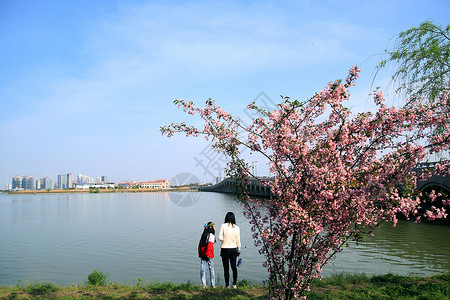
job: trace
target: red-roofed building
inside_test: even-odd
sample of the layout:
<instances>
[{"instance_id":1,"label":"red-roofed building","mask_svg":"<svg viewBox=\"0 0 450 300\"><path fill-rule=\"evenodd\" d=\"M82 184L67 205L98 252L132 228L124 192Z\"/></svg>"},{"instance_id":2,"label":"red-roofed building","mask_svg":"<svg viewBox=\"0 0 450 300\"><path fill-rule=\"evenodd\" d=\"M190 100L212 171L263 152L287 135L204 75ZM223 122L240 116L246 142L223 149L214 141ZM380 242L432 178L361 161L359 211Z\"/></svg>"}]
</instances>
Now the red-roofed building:
<instances>
[{"instance_id":1,"label":"red-roofed building","mask_svg":"<svg viewBox=\"0 0 450 300\"><path fill-rule=\"evenodd\" d=\"M154 180L156 181L141 182L140 185L141 188L154 188L163 189L170 188L170 181L168 180Z\"/></svg>"},{"instance_id":2,"label":"red-roofed building","mask_svg":"<svg viewBox=\"0 0 450 300\"><path fill-rule=\"evenodd\" d=\"M131 182L125 181L123 181L119 183L117 183L117 186L124 188L128 188L139 187L139 183L135 182L133 179Z\"/></svg>"}]
</instances>

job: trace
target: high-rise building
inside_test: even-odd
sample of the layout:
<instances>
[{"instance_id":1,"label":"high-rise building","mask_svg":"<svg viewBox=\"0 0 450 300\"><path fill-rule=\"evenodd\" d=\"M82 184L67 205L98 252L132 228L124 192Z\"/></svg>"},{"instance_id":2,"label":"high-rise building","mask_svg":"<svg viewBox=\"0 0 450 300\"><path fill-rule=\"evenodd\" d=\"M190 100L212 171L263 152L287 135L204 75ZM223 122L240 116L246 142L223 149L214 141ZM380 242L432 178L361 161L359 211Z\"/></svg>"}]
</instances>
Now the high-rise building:
<instances>
[{"instance_id":1,"label":"high-rise building","mask_svg":"<svg viewBox=\"0 0 450 300\"><path fill-rule=\"evenodd\" d=\"M83 184L85 182L84 179L86 176L81 174L78 174L77 179L77 184Z\"/></svg>"},{"instance_id":2,"label":"high-rise building","mask_svg":"<svg viewBox=\"0 0 450 300\"><path fill-rule=\"evenodd\" d=\"M22 177L20 176L14 176L12 179L12 189L21 189L22 187Z\"/></svg>"},{"instance_id":3,"label":"high-rise building","mask_svg":"<svg viewBox=\"0 0 450 300\"><path fill-rule=\"evenodd\" d=\"M40 179L36 181L36 189L41 189L39 190L45 189L44 184L45 186L45 180L44 178L40 178Z\"/></svg>"},{"instance_id":4,"label":"high-rise building","mask_svg":"<svg viewBox=\"0 0 450 300\"><path fill-rule=\"evenodd\" d=\"M36 181L36 189L46 190L47 189L53 189L52 182L52 178L50 177L43 177Z\"/></svg>"},{"instance_id":5,"label":"high-rise building","mask_svg":"<svg viewBox=\"0 0 450 300\"><path fill-rule=\"evenodd\" d=\"M102 182L106 182L107 180L107 176L102 176L101 179Z\"/></svg>"},{"instance_id":6,"label":"high-rise building","mask_svg":"<svg viewBox=\"0 0 450 300\"><path fill-rule=\"evenodd\" d=\"M67 175L61 174L59 176L58 174L57 188L60 189L66 189L67 187Z\"/></svg>"},{"instance_id":7,"label":"high-rise building","mask_svg":"<svg viewBox=\"0 0 450 300\"><path fill-rule=\"evenodd\" d=\"M88 176L81 174L80 173L77 177L77 183L80 184L89 183L93 183L94 181L94 179Z\"/></svg>"},{"instance_id":8,"label":"high-rise building","mask_svg":"<svg viewBox=\"0 0 450 300\"><path fill-rule=\"evenodd\" d=\"M50 177L45 177L44 180L44 185L41 187L44 189L53 189L52 180L52 178Z\"/></svg>"},{"instance_id":9,"label":"high-rise building","mask_svg":"<svg viewBox=\"0 0 450 300\"><path fill-rule=\"evenodd\" d=\"M67 183L66 188L69 189L73 188L72 174L70 173L68 173L67 176Z\"/></svg>"},{"instance_id":10,"label":"high-rise building","mask_svg":"<svg viewBox=\"0 0 450 300\"><path fill-rule=\"evenodd\" d=\"M33 190L34 188L34 178L31 176L26 176L22 177L22 188L26 190Z\"/></svg>"},{"instance_id":11,"label":"high-rise building","mask_svg":"<svg viewBox=\"0 0 450 300\"><path fill-rule=\"evenodd\" d=\"M73 188L73 184L72 175L73 174L69 173L65 175L63 174L58 175L58 179L57 184L58 189L68 189Z\"/></svg>"}]
</instances>

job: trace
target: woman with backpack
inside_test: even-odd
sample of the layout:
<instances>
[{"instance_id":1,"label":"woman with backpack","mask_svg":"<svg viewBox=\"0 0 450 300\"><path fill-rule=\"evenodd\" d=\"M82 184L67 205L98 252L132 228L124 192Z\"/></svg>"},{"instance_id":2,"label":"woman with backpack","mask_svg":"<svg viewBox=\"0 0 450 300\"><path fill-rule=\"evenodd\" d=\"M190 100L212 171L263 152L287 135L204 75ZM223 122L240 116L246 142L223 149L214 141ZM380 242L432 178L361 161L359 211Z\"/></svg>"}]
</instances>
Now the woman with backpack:
<instances>
[{"instance_id":1,"label":"woman with backpack","mask_svg":"<svg viewBox=\"0 0 450 300\"><path fill-rule=\"evenodd\" d=\"M215 223L209 222L204 225L204 229L201 238L199 242L198 250L198 254L201 260L200 273L201 280L203 288L206 288L206 278L205 273L206 265L208 265L209 270L211 287L215 288L214 258L214 253L215 231Z\"/></svg>"}]
</instances>

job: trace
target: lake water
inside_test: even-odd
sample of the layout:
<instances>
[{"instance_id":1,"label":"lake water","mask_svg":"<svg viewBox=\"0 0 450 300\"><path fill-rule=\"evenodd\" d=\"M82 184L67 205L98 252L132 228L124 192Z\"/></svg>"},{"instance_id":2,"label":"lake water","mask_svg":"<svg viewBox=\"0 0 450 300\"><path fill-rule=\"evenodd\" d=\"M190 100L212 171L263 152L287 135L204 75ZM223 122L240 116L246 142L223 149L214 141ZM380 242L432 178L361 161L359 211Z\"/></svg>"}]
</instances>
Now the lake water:
<instances>
[{"instance_id":1,"label":"lake water","mask_svg":"<svg viewBox=\"0 0 450 300\"><path fill-rule=\"evenodd\" d=\"M241 204L230 195L206 192L160 193L65 194L53 195L10 195L0 194L0 285L15 285L18 280L48 282L64 285L68 285L85 282L89 273L96 269L108 274L110 280L122 283L135 284L138 278L148 281L166 281L182 283L188 282L199 283L199 260L197 256L197 246L205 222L213 221L219 229L227 211L234 211L241 231L243 265L239 269L239 279L261 282L267 278L267 272L262 266L263 259L253 245L250 226L242 214ZM352 244L337 256L336 260L324 268L324 275L336 272L364 272L368 274L384 274L389 272L397 274L428 275L450 270L450 227L401 221L395 229L388 224L377 230L375 236L369 238L361 245ZM216 261L216 274L219 284L223 284L223 272L220 256L220 241L215 244Z\"/></svg>"}]
</instances>

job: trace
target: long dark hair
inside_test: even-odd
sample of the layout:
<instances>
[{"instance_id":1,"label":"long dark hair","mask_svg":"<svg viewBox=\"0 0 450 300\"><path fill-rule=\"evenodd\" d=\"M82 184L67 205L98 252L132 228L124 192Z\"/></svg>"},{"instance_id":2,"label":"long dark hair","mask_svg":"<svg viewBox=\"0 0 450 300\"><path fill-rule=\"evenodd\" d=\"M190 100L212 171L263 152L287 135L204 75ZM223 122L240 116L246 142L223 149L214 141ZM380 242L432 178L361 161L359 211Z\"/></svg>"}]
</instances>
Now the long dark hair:
<instances>
[{"instance_id":1,"label":"long dark hair","mask_svg":"<svg viewBox=\"0 0 450 300\"><path fill-rule=\"evenodd\" d=\"M200 244L203 246L205 246L208 244L209 240L209 234L215 234L215 231L213 222L209 221L211 222L206 223L200 240Z\"/></svg>"},{"instance_id":2,"label":"long dark hair","mask_svg":"<svg viewBox=\"0 0 450 300\"><path fill-rule=\"evenodd\" d=\"M225 217L225 223L231 223L233 226L236 225L235 216L233 212L228 212Z\"/></svg>"}]
</instances>

